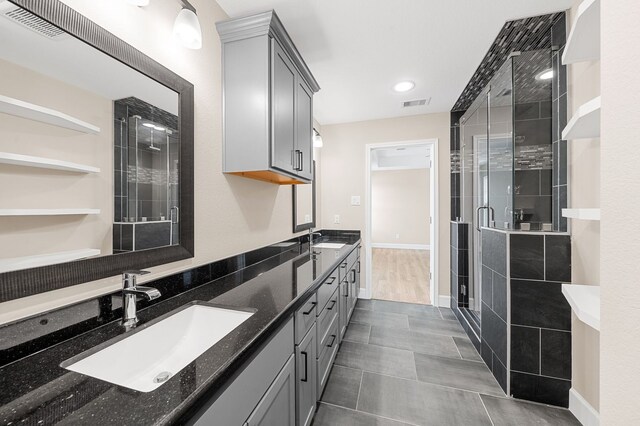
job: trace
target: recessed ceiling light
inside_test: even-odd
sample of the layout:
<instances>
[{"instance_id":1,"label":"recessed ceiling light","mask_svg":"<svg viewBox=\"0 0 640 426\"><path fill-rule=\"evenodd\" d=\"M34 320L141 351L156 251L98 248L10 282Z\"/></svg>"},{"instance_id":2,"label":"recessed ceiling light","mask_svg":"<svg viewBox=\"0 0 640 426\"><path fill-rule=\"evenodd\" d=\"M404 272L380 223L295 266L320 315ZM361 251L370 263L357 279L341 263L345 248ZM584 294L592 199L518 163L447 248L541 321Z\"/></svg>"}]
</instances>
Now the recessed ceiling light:
<instances>
[{"instance_id":1,"label":"recessed ceiling light","mask_svg":"<svg viewBox=\"0 0 640 426\"><path fill-rule=\"evenodd\" d=\"M128 0L129 2L130 3L136 6L143 7L149 5L149 0Z\"/></svg>"},{"instance_id":2,"label":"recessed ceiling light","mask_svg":"<svg viewBox=\"0 0 640 426\"><path fill-rule=\"evenodd\" d=\"M552 69L547 69L537 75L536 78L538 80L547 80L552 79L554 74Z\"/></svg>"},{"instance_id":3,"label":"recessed ceiling light","mask_svg":"<svg viewBox=\"0 0 640 426\"><path fill-rule=\"evenodd\" d=\"M410 81L403 81L398 83L393 87L394 91L399 92L406 92L412 90L415 86L414 82Z\"/></svg>"}]
</instances>

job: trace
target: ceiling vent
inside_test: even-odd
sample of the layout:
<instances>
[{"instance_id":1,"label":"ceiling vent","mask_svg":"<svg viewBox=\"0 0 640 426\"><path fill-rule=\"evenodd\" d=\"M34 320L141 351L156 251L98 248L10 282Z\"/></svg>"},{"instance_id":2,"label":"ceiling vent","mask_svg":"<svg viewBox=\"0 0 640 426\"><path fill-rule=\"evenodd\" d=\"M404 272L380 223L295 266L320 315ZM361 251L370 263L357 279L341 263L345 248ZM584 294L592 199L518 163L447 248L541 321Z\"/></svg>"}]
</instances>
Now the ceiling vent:
<instances>
[{"instance_id":1,"label":"ceiling vent","mask_svg":"<svg viewBox=\"0 0 640 426\"><path fill-rule=\"evenodd\" d=\"M429 105L431 98L427 98L429 99L421 99L408 101L404 101L402 104L402 108L412 107Z\"/></svg>"},{"instance_id":2,"label":"ceiling vent","mask_svg":"<svg viewBox=\"0 0 640 426\"><path fill-rule=\"evenodd\" d=\"M70 37L67 33L54 25L42 19L28 11L17 6L7 1L0 2L0 14L11 21L31 30L51 40L60 40Z\"/></svg>"}]
</instances>

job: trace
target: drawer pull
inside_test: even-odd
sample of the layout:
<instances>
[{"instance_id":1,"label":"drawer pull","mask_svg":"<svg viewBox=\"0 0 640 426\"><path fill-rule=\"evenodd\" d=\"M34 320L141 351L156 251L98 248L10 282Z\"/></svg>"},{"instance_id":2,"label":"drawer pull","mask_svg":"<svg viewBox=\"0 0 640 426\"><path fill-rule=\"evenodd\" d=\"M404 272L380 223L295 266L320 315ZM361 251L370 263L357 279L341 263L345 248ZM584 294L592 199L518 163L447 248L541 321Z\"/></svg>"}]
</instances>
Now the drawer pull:
<instances>
[{"instance_id":1,"label":"drawer pull","mask_svg":"<svg viewBox=\"0 0 640 426\"><path fill-rule=\"evenodd\" d=\"M350 272L352 273L351 282L354 283L355 283L356 279L356 270L354 269L353 268Z\"/></svg>"},{"instance_id":2,"label":"drawer pull","mask_svg":"<svg viewBox=\"0 0 640 426\"><path fill-rule=\"evenodd\" d=\"M335 282L336 278L337 277L331 277L325 281L326 286L327 285L331 285Z\"/></svg>"},{"instance_id":3,"label":"drawer pull","mask_svg":"<svg viewBox=\"0 0 640 426\"><path fill-rule=\"evenodd\" d=\"M336 335L331 335L332 339L330 344L327 345L327 347L331 348L334 344L336 339Z\"/></svg>"},{"instance_id":4,"label":"drawer pull","mask_svg":"<svg viewBox=\"0 0 640 426\"><path fill-rule=\"evenodd\" d=\"M347 267L347 263L346 262L340 265L341 268L346 268Z\"/></svg>"},{"instance_id":5,"label":"drawer pull","mask_svg":"<svg viewBox=\"0 0 640 426\"><path fill-rule=\"evenodd\" d=\"M318 302L311 302L311 307L307 312L303 312L303 315L309 315L313 310L317 303Z\"/></svg>"},{"instance_id":6,"label":"drawer pull","mask_svg":"<svg viewBox=\"0 0 640 426\"><path fill-rule=\"evenodd\" d=\"M337 300L332 300L332 303L330 307L328 305L327 310L332 310L337 302Z\"/></svg>"},{"instance_id":7,"label":"drawer pull","mask_svg":"<svg viewBox=\"0 0 640 426\"><path fill-rule=\"evenodd\" d=\"M361 263L359 260L357 263L357 272L359 273L361 272L360 267Z\"/></svg>"},{"instance_id":8,"label":"drawer pull","mask_svg":"<svg viewBox=\"0 0 640 426\"><path fill-rule=\"evenodd\" d=\"M302 382L307 382L308 378L307 364L307 352L301 352L301 355L304 355L304 379L301 379Z\"/></svg>"}]
</instances>

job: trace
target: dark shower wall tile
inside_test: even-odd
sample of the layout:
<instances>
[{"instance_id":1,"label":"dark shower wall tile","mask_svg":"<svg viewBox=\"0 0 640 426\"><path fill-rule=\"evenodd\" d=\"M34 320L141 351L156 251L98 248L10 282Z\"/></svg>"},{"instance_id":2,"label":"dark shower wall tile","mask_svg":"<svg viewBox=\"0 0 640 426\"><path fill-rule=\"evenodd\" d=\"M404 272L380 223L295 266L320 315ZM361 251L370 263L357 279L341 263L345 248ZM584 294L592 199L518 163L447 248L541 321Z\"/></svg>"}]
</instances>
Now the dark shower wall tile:
<instances>
[{"instance_id":1,"label":"dark shower wall tile","mask_svg":"<svg viewBox=\"0 0 640 426\"><path fill-rule=\"evenodd\" d=\"M514 130L517 146L530 145L543 145L551 143L552 131L552 120L548 118L541 119L521 121L514 122Z\"/></svg>"},{"instance_id":2,"label":"dark shower wall tile","mask_svg":"<svg viewBox=\"0 0 640 426\"><path fill-rule=\"evenodd\" d=\"M507 278L493 271L492 282L492 296L493 304L492 308L495 313L499 316L507 323L508 317L508 307L507 284Z\"/></svg>"},{"instance_id":3,"label":"dark shower wall tile","mask_svg":"<svg viewBox=\"0 0 640 426\"><path fill-rule=\"evenodd\" d=\"M501 232L483 229L481 233L482 243L482 264L495 271L505 276L507 275L506 268L507 261L506 250L506 242L507 234Z\"/></svg>"},{"instance_id":4,"label":"dark shower wall tile","mask_svg":"<svg viewBox=\"0 0 640 426\"><path fill-rule=\"evenodd\" d=\"M482 284L481 293L482 303L486 304L489 308L493 309L493 271L483 265L482 268Z\"/></svg>"},{"instance_id":5,"label":"dark shower wall tile","mask_svg":"<svg viewBox=\"0 0 640 426\"><path fill-rule=\"evenodd\" d=\"M531 281L511 279L511 324L546 328L570 331L571 323L571 309L561 292L561 283L542 281Z\"/></svg>"},{"instance_id":6,"label":"dark shower wall tile","mask_svg":"<svg viewBox=\"0 0 640 426\"><path fill-rule=\"evenodd\" d=\"M568 407L569 391L571 387L571 381L546 377L511 371L511 393L515 398L559 406Z\"/></svg>"},{"instance_id":7,"label":"dark shower wall tile","mask_svg":"<svg viewBox=\"0 0 640 426\"><path fill-rule=\"evenodd\" d=\"M540 117L540 108L538 102L532 102L528 103L524 103L515 105L514 119L517 121L522 120L536 119Z\"/></svg>"},{"instance_id":8,"label":"dark shower wall tile","mask_svg":"<svg viewBox=\"0 0 640 426\"><path fill-rule=\"evenodd\" d=\"M514 172L514 185L516 194L521 195L539 195L541 190L540 183L540 170L518 170Z\"/></svg>"},{"instance_id":9,"label":"dark shower wall tile","mask_svg":"<svg viewBox=\"0 0 640 426\"><path fill-rule=\"evenodd\" d=\"M540 235L516 234L510 234L510 270L511 278L522 278L544 280L544 236Z\"/></svg>"},{"instance_id":10,"label":"dark shower wall tile","mask_svg":"<svg viewBox=\"0 0 640 426\"><path fill-rule=\"evenodd\" d=\"M547 169L539 170L540 174L540 195L547 195L552 196L552 184L553 186L552 177L552 170Z\"/></svg>"},{"instance_id":11,"label":"dark shower wall tile","mask_svg":"<svg viewBox=\"0 0 640 426\"><path fill-rule=\"evenodd\" d=\"M543 329L541 329L541 375L571 380L571 332Z\"/></svg>"},{"instance_id":12,"label":"dark shower wall tile","mask_svg":"<svg viewBox=\"0 0 640 426\"><path fill-rule=\"evenodd\" d=\"M493 353L493 360L491 370L498 383L505 393L505 395L508 391L507 389L508 377L507 370L506 366L502 363L495 353Z\"/></svg>"},{"instance_id":13,"label":"dark shower wall tile","mask_svg":"<svg viewBox=\"0 0 640 426\"><path fill-rule=\"evenodd\" d=\"M536 374L540 374L540 328L526 327L511 325L511 370Z\"/></svg>"},{"instance_id":14,"label":"dark shower wall tile","mask_svg":"<svg viewBox=\"0 0 640 426\"><path fill-rule=\"evenodd\" d=\"M564 13L553 25L551 31L551 40L552 46L560 48L565 45L566 41L566 21Z\"/></svg>"},{"instance_id":15,"label":"dark shower wall tile","mask_svg":"<svg viewBox=\"0 0 640 426\"><path fill-rule=\"evenodd\" d=\"M567 183L568 154L567 151L567 140L559 140L558 143L558 185L566 185Z\"/></svg>"},{"instance_id":16,"label":"dark shower wall tile","mask_svg":"<svg viewBox=\"0 0 640 426\"><path fill-rule=\"evenodd\" d=\"M550 281L556 281L571 282L571 245L570 236L566 235L545 235L545 280Z\"/></svg>"},{"instance_id":17,"label":"dark shower wall tile","mask_svg":"<svg viewBox=\"0 0 640 426\"><path fill-rule=\"evenodd\" d=\"M546 101L542 101L539 103L540 107L540 118L551 118L552 116L552 102L553 101L550 100Z\"/></svg>"},{"instance_id":18,"label":"dark shower wall tile","mask_svg":"<svg viewBox=\"0 0 640 426\"><path fill-rule=\"evenodd\" d=\"M504 364L507 364L507 337L508 331L507 324L487 306L483 305L481 312L481 334L482 340L487 343L498 357Z\"/></svg>"}]
</instances>

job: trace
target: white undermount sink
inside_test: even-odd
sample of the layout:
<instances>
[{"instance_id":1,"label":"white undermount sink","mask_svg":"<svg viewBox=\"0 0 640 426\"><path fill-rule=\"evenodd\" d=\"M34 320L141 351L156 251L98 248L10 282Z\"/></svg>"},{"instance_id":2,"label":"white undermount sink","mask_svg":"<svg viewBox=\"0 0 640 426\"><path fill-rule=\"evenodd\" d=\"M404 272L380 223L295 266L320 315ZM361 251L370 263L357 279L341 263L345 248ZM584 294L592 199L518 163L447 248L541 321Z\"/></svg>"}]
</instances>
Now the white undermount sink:
<instances>
[{"instance_id":1,"label":"white undermount sink","mask_svg":"<svg viewBox=\"0 0 640 426\"><path fill-rule=\"evenodd\" d=\"M95 353L69 365L61 364L64 368L122 386L143 392L153 391L253 315L253 312L227 309L200 304L194 304Z\"/></svg>"},{"instance_id":2,"label":"white undermount sink","mask_svg":"<svg viewBox=\"0 0 640 426\"><path fill-rule=\"evenodd\" d=\"M321 249L325 248L326 249L340 249L345 246L345 244L339 243L333 243L324 242L313 245L313 248L317 248Z\"/></svg>"}]
</instances>

